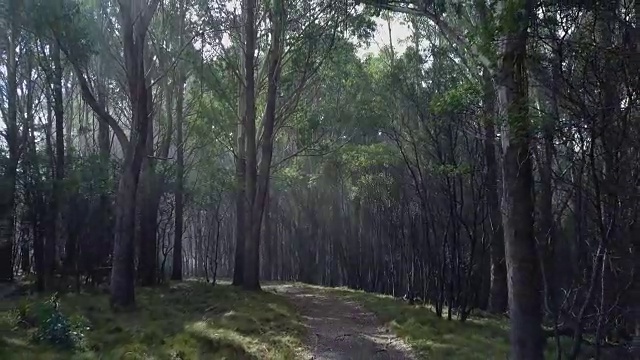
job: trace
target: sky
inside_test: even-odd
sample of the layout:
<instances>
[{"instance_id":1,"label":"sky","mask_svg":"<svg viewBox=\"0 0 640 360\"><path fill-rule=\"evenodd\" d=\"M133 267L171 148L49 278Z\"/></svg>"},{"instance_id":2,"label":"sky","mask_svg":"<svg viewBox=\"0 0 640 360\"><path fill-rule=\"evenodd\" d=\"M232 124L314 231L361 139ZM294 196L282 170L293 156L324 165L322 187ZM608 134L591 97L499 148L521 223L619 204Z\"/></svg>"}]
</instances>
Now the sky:
<instances>
[{"instance_id":1,"label":"sky","mask_svg":"<svg viewBox=\"0 0 640 360\"><path fill-rule=\"evenodd\" d=\"M375 35L369 46L361 48L358 55L363 56L369 53L377 53L385 46L389 46L389 31L387 21L380 17L376 18L377 28ZM398 53L402 53L407 47L403 41L410 36L411 32L409 25L403 24L398 18L392 18L391 23L391 38L393 42L394 50Z\"/></svg>"}]
</instances>

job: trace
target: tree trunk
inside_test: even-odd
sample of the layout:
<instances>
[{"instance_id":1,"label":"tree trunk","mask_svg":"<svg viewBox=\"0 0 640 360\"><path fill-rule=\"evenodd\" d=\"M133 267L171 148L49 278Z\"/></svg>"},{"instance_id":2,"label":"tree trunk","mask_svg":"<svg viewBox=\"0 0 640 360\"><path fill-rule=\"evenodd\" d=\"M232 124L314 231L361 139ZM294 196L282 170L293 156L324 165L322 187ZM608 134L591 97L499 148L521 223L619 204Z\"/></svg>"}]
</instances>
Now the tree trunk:
<instances>
[{"instance_id":1,"label":"tree trunk","mask_svg":"<svg viewBox=\"0 0 640 360\"><path fill-rule=\"evenodd\" d=\"M534 231L533 175L530 148L530 134L531 128L528 112L528 91L526 63L526 50L528 35L528 26L532 11L531 1L527 1L524 12L512 4L513 0L506 0L503 5L504 13L505 33L502 40L500 57L501 61L497 76L501 115L507 120L501 135L504 155L503 166L503 186L504 190L502 204L509 293L511 357L521 360L534 360L543 359L544 341L542 336L541 291L541 276Z\"/></svg>"},{"instance_id":2,"label":"tree trunk","mask_svg":"<svg viewBox=\"0 0 640 360\"><path fill-rule=\"evenodd\" d=\"M260 272L259 259L262 222L268 190L273 150L274 127L275 123L277 94L279 82L283 31L284 10L282 1L275 0L270 11L272 25L271 34L272 41L268 56L268 64L267 79L268 83L266 105L264 115L261 151L261 159L258 172L256 173L255 124L255 99L247 102L247 113L253 112L253 122L249 121L247 133L247 171L252 173L247 175L247 188L249 199L253 199L250 213L251 218L249 223L250 235L245 241L246 256L245 260L244 287L249 290L260 290L259 277ZM253 22L253 15L247 20ZM254 61L247 60L247 64ZM250 96L248 90L246 96Z\"/></svg>"},{"instance_id":3,"label":"tree trunk","mask_svg":"<svg viewBox=\"0 0 640 360\"><path fill-rule=\"evenodd\" d=\"M120 11L122 19L122 30L125 62L133 120L129 145L126 147L122 173L119 183L116 198L115 234L111 280L111 297L110 301L113 308L130 308L135 306L134 284L135 286L134 261L135 212L137 189L142 161L147 152L146 141L148 140L149 108L147 92L152 90L147 86L144 62L144 52L147 29L160 1L154 1L150 4L140 0L132 3L120 2Z\"/></svg>"},{"instance_id":4,"label":"tree trunk","mask_svg":"<svg viewBox=\"0 0 640 360\"><path fill-rule=\"evenodd\" d=\"M241 83L239 86L240 92L238 107L238 121L236 137L237 144L235 164L236 170L235 176L236 186L236 192L235 196L236 206L235 229L235 249L233 279L232 285L236 286L241 286L243 282L244 258L246 229L245 231L246 205L246 193L245 189L246 173L246 137L245 133L246 115L246 95L242 91L245 85Z\"/></svg>"},{"instance_id":5,"label":"tree trunk","mask_svg":"<svg viewBox=\"0 0 640 360\"><path fill-rule=\"evenodd\" d=\"M154 286L157 282L157 246L156 248L157 241L156 237L157 231L157 214L160 201L160 196L157 181L157 175L155 169L155 160L149 156L153 156L153 125L151 120L149 126L147 149L148 156L143 160L142 171L140 178L141 183L138 189L139 195L138 203L139 215L139 223L138 242L139 246L138 261L138 277L141 286Z\"/></svg>"},{"instance_id":6,"label":"tree trunk","mask_svg":"<svg viewBox=\"0 0 640 360\"><path fill-rule=\"evenodd\" d=\"M63 71L61 61L61 52L59 46L54 43L51 47L52 65L51 69L53 83L51 84L52 88L53 108L55 120L55 177L53 189L53 194L51 210L53 219L52 228L53 233L50 236L51 243L48 247L47 255L55 257L49 260L55 263L56 243L61 234L59 233L64 223L64 212L65 197L64 192L65 162L64 110L62 83ZM76 249L75 238L68 230L66 236L65 248L64 269L69 272L75 268Z\"/></svg>"},{"instance_id":7,"label":"tree trunk","mask_svg":"<svg viewBox=\"0 0 640 360\"><path fill-rule=\"evenodd\" d=\"M125 163L125 170L122 174L119 183L117 192L115 214L115 233L111 282L111 305L115 308L129 308L135 306L134 281L134 248L135 208L136 190L138 182L141 163L141 156L137 155L139 159L138 164L134 161L135 155L135 151L129 151L129 158Z\"/></svg>"},{"instance_id":8,"label":"tree trunk","mask_svg":"<svg viewBox=\"0 0 640 360\"><path fill-rule=\"evenodd\" d=\"M7 60L7 109L6 130L6 138L9 149L9 158L5 159L4 172L0 180L0 226L0 282L12 282L14 277L13 270L13 248L14 226L14 206L17 168L19 155L18 150L18 139L17 104L18 97L16 49L20 35L15 15L10 23L10 39L8 43ZM16 1L9 1L9 13L17 14Z\"/></svg>"},{"instance_id":9,"label":"tree trunk","mask_svg":"<svg viewBox=\"0 0 640 360\"><path fill-rule=\"evenodd\" d=\"M177 83L178 89L176 105L176 121L177 135L176 139L177 151L176 176L175 203L175 225L174 236L173 263L171 279L180 281L183 277L182 271L183 265L182 246L184 199L183 200L184 182L184 163L183 116L184 94L184 79L180 77Z\"/></svg>"},{"instance_id":10,"label":"tree trunk","mask_svg":"<svg viewBox=\"0 0 640 360\"><path fill-rule=\"evenodd\" d=\"M483 75L484 79L484 122L484 127L485 133L484 146L486 165L486 195L489 214L491 274L489 304L489 311L493 313L504 313L507 309L507 282L505 258L504 240L498 190L498 167L497 163L495 141L496 137L495 128L495 91L492 80L487 70L485 70Z\"/></svg>"},{"instance_id":11,"label":"tree trunk","mask_svg":"<svg viewBox=\"0 0 640 360\"><path fill-rule=\"evenodd\" d=\"M259 268L256 262L259 261L259 238L260 232L255 230L256 226L260 228L260 220L255 218L254 205L256 196L257 170L256 127L256 110L254 64L256 41L255 16L256 0L243 0L244 18L244 35L245 39L244 56L245 91L245 114L244 119L245 127L246 161L245 184L245 195L246 199L245 212L246 216L244 228L245 236L243 269L243 286L248 289L259 289L259 282L257 272Z\"/></svg>"}]
</instances>

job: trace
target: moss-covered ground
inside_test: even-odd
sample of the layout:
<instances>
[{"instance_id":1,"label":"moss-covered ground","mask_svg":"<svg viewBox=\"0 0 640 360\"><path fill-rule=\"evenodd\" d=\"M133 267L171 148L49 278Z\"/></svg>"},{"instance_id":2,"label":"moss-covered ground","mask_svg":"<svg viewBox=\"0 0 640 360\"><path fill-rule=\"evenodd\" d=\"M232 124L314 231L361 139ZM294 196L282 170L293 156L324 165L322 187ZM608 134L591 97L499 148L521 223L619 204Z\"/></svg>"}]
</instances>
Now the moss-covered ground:
<instances>
[{"instance_id":1,"label":"moss-covered ground","mask_svg":"<svg viewBox=\"0 0 640 360\"><path fill-rule=\"evenodd\" d=\"M162 287L137 289L137 310L130 312L115 313L110 310L107 294L66 294L59 297L60 310L65 316L85 324L83 345L74 351L33 340L37 327L20 320L24 315L46 300L47 296L35 297L26 297L0 301L0 359L6 360L71 359L282 359L296 359L301 349L301 339L305 330L299 318L286 299L269 291L257 292L247 292L228 285L212 285L193 280Z\"/></svg>"}]
</instances>

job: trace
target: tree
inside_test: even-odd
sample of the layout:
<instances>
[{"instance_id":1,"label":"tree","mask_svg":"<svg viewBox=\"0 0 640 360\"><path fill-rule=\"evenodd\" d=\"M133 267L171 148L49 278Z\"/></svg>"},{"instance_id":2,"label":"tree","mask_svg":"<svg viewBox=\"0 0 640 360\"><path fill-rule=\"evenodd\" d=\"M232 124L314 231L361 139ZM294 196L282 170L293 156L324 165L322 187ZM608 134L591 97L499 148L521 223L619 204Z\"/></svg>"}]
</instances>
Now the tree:
<instances>
[{"instance_id":1,"label":"tree","mask_svg":"<svg viewBox=\"0 0 640 360\"><path fill-rule=\"evenodd\" d=\"M20 128L18 122L18 67L17 50L21 36L19 17L10 15L20 13L20 1L8 1L8 12L10 17L8 33L9 34L7 56L7 107L5 120L6 130L4 137L8 148L8 156L2 155L2 177L0 178L2 191L0 197L0 282L13 282L14 221L16 176L20 152Z\"/></svg>"},{"instance_id":2,"label":"tree","mask_svg":"<svg viewBox=\"0 0 640 360\"><path fill-rule=\"evenodd\" d=\"M108 124L115 134L124 153L124 160L116 194L113 264L111 279L111 303L114 308L129 308L135 304L134 285L134 250L135 208L138 182L143 158L145 156L149 122L149 90L144 53L146 45L146 35L151 21L159 4L158 0L147 1L139 0L131 3L119 1L120 22L123 50L123 60L127 81L127 86L131 112L131 132L128 137L117 122L96 99L89 85L86 73L82 70L84 54L77 52L73 39L65 38L66 33L55 32L56 40L72 65L82 91L83 99L89 104L100 120ZM57 29L54 24L53 29Z\"/></svg>"}]
</instances>

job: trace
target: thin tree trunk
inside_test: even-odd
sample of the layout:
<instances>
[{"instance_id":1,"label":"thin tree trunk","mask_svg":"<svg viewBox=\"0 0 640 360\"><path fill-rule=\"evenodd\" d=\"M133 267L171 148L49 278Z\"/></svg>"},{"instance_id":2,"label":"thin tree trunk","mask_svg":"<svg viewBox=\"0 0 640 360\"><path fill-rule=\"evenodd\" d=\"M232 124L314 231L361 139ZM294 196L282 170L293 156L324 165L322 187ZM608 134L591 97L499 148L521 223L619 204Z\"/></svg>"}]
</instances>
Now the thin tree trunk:
<instances>
[{"instance_id":1,"label":"thin tree trunk","mask_svg":"<svg viewBox=\"0 0 640 360\"><path fill-rule=\"evenodd\" d=\"M489 311L493 313L504 313L507 309L507 293L508 295L505 257L504 240L498 190L498 170L495 141L496 137L494 120L495 118L495 91L492 80L487 70L484 70L484 104L485 108L484 113L484 127L485 133L484 146L486 165L486 194L489 216L491 274L489 304Z\"/></svg>"},{"instance_id":2,"label":"thin tree trunk","mask_svg":"<svg viewBox=\"0 0 640 360\"><path fill-rule=\"evenodd\" d=\"M174 236L173 263L171 279L180 281L183 277L182 235L183 231L183 221L184 201L183 197L184 185L184 155L183 126L184 86L183 79L181 76L177 83L178 89L176 105L176 124L177 132L176 136L177 152L176 175L175 204L175 225Z\"/></svg>"},{"instance_id":3,"label":"thin tree trunk","mask_svg":"<svg viewBox=\"0 0 640 360\"><path fill-rule=\"evenodd\" d=\"M243 269L243 287L250 289L259 289L258 275L254 273L258 270L259 252L259 231L255 231L256 226L260 228L260 220L255 218L254 205L256 199L257 177L256 121L256 110L254 65L255 57L256 39L255 18L256 0L243 0L244 18L244 35L245 39L244 58L245 92L245 114L244 118L245 128L246 159L245 186L246 205L244 210L246 215L244 228L245 236Z\"/></svg>"},{"instance_id":4,"label":"thin tree trunk","mask_svg":"<svg viewBox=\"0 0 640 360\"><path fill-rule=\"evenodd\" d=\"M244 264L245 240L246 232L245 228L246 208L246 193L245 189L246 175L246 144L245 125L247 120L246 115L246 93L241 92L245 85L241 83L239 86L240 92L238 107L238 119L236 138L236 154L235 163L236 171L235 175L236 187L235 199L236 203L235 230L235 249L233 279L232 285L236 286L241 286L243 282ZM245 63L243 59L240 63Z\"/></svg>"},{"instance_id":5,"label":"thin tree trunk","mask_svg":"<svg viewBox=\"0 0 640 360\"><path fill-rule=\"evenodd\" d=\"M51 228L54 232L49 236L53 243L49 246L48 256L55 256L57 238L61 235L58 230L63 228L64 220L64 207L65 199L63 182L65 177L65 161L64 108L62 86L63 69L61 63L61 52L59 46L54 43L51 47L51 53L53 65L51 68L53 82L52 87L53 109L55 120L55 177L53 189L52 210L53 223ZM68 230L66 235L64 266L65 270L70 273L75 267L75 262L76 238Z\"/></svg>"}]
</instances>

